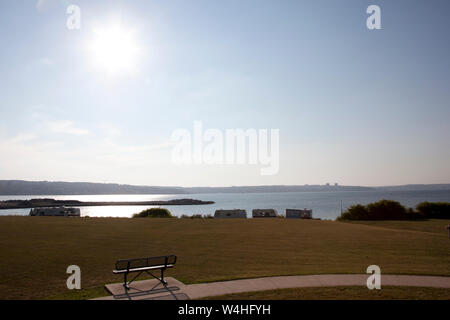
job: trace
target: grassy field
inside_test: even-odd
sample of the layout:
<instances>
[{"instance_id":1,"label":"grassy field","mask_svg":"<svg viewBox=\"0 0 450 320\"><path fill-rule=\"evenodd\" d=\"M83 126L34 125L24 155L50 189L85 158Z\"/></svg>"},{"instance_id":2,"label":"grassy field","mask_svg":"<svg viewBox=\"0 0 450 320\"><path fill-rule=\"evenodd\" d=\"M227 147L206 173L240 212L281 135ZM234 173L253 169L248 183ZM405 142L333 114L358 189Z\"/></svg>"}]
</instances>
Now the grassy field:
<instances>
[{"instance_id":1,"label":"grassy field","mask_svg":"<svg viewBox=\"0 0 450 320\"><path fill-rule=\"evenodd\" d=\"M416 220L409 221L350 221L347 223L371 225L370 226L386 228L391 229L396 229L413 231L422 232L428 232L438 234L448 234L446 228L450 220L428 220L424 221Z\"/></svg>"},{"instance_id":2,"label":"grassy field","mask_svg":"<svg viewBox=\"0 0 450 320\"><path fill-rule=\"evenodd\" d=\"M299 288L254 292L225 295L210 298L206 300L299 300L333 300L337 299L342 300L450 300L450 289L439 288L401 287L386 286L379 290L369 290L363 287L337 287L315 288Z\"/></svg>"},{"instance_id":3,"label":"grassy field","mask_svg":"<svg viewBox=\"0 0 450 320\"><path fill-rule=\"evenodd\" d=\"M167 274L185 283L192 283L280 275L322 274L333 273L365 273L367 266L377 264L385 274L450 275L450 241L445 227L450 221L446 220L392 222L374 223L346 223L342 222L274 219L264 220L259 219L237 220L145 219L36 217L0 217L0 299L82 298L103 295L103 284L121 281L121 277L111 274L116 259L173 254L179 257L177 266ZM69 292L66 287L66 267L73 264L81 266L83 291Z\"/></svg>"}]
</instances>

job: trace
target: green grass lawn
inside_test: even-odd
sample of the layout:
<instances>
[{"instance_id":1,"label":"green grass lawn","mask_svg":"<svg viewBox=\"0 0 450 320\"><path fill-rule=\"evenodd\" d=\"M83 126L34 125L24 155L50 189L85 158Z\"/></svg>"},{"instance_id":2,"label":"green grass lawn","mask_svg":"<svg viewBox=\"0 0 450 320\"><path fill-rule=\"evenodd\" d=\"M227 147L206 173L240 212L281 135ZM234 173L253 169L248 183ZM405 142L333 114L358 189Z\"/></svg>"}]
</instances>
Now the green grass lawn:
<instances>
[{"instance_id":1,"label":"green grass lawn","mask_svg":"<svg viewBox=\"0 0 450 320\"><path fill-rule=\"evenodd\" d=\"M427 300L450 300L450 289L438 288L402 287L386 286L379 290L369 290L363 287L335 287L313 288L300 288L253 292L218 296L205 299L206 300L337 300Z\"/></svg>"},{"instance_id":2,"label":"green grass lawn","mask_svg":"<svg viewBox=\"0 0 450 320\"><path fill-rule=\"evenodd\" d=\"M0 299L33 299L57 297L72 298L85 298L102 295L104 283L121 282L121 277L111 273L116 259L175 254L179 257L177 266L167 274L185 283L192 283L280 275L323 274L334 273L364 273L368 265L377 264L385 274L450 275L450 241L445 227L450 221L444 220L372 223L352 223L325 221L273 219L224 220L158 219L144 218L138 219L40 217L0 217ZM66 287L66 267L73 264L81 266L83 291L69 292Z\"/></svg>"},{"instance_id":3,"label":"green grass lawn","mask_svg":"<svg viewBox=\"0 0 450 320\"><path fill-rule=\"evenodd\" d=\"M392 229L408 230L413 231L428 232L438 234L445 234L446 232L448 238L448 231L446 230L449 220L428 220L424 221L416 220L418 221L412 220L414 221L352 221L348 223L371 225L370 226Z\"/></svg>"}]
</instances>

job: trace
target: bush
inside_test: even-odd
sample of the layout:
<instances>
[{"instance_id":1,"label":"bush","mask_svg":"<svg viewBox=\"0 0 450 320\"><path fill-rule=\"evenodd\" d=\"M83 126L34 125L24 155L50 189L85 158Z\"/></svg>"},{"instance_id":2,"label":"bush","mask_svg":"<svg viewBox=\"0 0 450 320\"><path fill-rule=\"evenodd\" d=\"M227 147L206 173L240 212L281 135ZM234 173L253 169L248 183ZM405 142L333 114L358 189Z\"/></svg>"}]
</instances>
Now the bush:
<instances>
[{"instance_id":1,"label":"bush","mask_svg":"<svg viewBox=\"0 0 450 320\"><path fill-rule=\"evenodd\" d=\"M396 201L382 200L375 203L368 204L367 207L369 214L369 218L376 220L403 220L408 218L407 211L405 207Z\"/></svg>"},{"instance_id":2,"label":"bush","mask_svg":"<svg viewBox=\"0 0 450 320\"><path fill-rule=\"evenodd\" d=\"M416 210L426 218L431 219L450 219L450 203L446 202L437 202L433 203L429 202L423 202L419 204L418 204L416 208Z\"/></svg>"},{"instance_id":3,"label":"bush","mask_svg":"<svg viewBox=\"0 0 450 320\"><path fill-rule=\"evenodd\" d=\"M407 219L410 220L425 220L426 218L423 214L411 208L408 208L407 211Z\"/></svg>"},{"instance_id":4,"label":"bush","mask_svg":"<svg viewBox=\"0 0 450 320\"><path fill-rule=\"evenodd\" d=\"M345 220L365 220L368 216L368 211L366 207L360 204L358 204L350 207L337 218L338 221Z\"/></svg>"},{"instance_id":5,"label":"bush","mask_svg":"<svg viewBox=\"0 0 450 320\"><path fill-rule=\"evenodd\" d=\"M337 220L341 221L344 220L406 220L419 219L424 218L422 214L418 213L411 209L407 209L397 201L386 200L382 200L377 202L369 204L365 206L359 204L352 206L345 211L341 215Z\"/></svg>"},{"instance_id":6,"label":"bush","mask_svg":"<svg viewBox=\"0 0 450 320\"><path fill-rule=\"evenodd\" d=\"M139 213L133 215L133 218L148 218L146 217L155 218L173 218L173 217L169 210L164 208L149 208L151 209L147 209Z\"/></svg>"}]
</instances>

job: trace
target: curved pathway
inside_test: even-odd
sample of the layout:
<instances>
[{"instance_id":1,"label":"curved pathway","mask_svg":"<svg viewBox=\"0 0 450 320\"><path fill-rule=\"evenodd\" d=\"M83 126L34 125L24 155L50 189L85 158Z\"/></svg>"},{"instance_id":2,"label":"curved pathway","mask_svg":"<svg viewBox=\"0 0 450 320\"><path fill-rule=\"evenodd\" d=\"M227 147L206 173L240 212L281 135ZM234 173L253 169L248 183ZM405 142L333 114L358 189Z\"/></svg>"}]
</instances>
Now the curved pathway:
<instances>
[{"instance_id":1,"label":"curved pathway","mask_svg":"<svg viewBox=\"0 0 450 320\"><path fill-rule=\"evenodd\" d=\"M156 279L139 281L132 284L132 288L127 295L124 294L122 284L112 284L106 286L107 290L114 295L100 299L110 300L133 299L197 299L228 294L293 288L316 287L357 286L366 286L366 282L370 274L336 274L334 275L313 275L269 277L194 284L186 285L171 277L167 278L168 284L167 290L160 285ZM381 286L410 286L419 287L450 288L450 277L436 276L394 275L385 275L381 274Z\"/></svg>"}]
</instances>

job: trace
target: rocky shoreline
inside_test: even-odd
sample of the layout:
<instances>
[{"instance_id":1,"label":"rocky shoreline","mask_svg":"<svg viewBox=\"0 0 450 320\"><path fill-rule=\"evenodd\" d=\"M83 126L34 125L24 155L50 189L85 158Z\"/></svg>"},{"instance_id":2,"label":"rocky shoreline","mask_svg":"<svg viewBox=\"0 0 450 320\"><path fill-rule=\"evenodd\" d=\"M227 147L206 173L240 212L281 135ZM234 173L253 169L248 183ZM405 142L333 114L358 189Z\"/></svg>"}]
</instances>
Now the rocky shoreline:
<instances>
[{"instance_id":1,"label":"rocky shoreline","mask_svg":"<svg viewBox=\"0 0 450 320\"><path fill-rule=\"evenodd\" d=\"M84 202L76 200L66 200L44 199L32 199L30 200L12 200L0 201L0 209L25 209L29 208L52 207L63 207L61 206L78 207L103 206L151 206L156 205L160 206L187 205L203 205L214 204L214 201L205 201L193 199L178 199L163 201L123 202Z\"/></svg>"}]
</instances>

